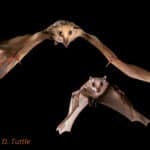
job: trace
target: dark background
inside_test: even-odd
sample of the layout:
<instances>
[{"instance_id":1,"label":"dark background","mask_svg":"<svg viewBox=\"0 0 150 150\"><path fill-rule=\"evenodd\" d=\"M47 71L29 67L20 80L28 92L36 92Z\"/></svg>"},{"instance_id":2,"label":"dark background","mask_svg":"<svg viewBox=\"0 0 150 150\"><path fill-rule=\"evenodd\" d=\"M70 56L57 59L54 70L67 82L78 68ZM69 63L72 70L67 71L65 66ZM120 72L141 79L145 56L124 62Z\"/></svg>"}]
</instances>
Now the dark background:
<instances>
[{"instance_id":1,"label":"dark background","mask_svg":"<svg viewBox=\"0 0 150 150\"><path fill-rule=\"evenodd\" d=\"M79 88L84 82L88 80L89 76L100 76L107 75L109 81L113 84L117 84L127 95L137 110L138 110L150 119L150 84L139 81L129 78L112 66L105 68L107 61L98 50L82 39L78 39L70 45L68 49L64 48L62 45L54 46L53 41L45 41L36 47L4 78L0 82L0 115L0 138L7 137L7 138L16 137L26 137L32 139L32 145L58 146L71 147L89 146L93 148L97 146L100 148L103 146L119 147L120 144L127 146L131 145L136 146L137 144L143 147L147 144L150 137L150 126L146 127L139 123L132 123L127 119L113 110L100 105L96 108L86 108L77 119L72 129L72 133L66 133L61 136L55 131L58 124L63 120L67 113L70 100L71 93ZM97 36L123 60L129 63L135 64L144 68L150 70L150 65L149 52L150 48L149 43L149 12L146 4L116 3L112 4L108 2L95 5L90 4L90 7L85 7L88 5L80 5L79 3L70 1L70 5L57 3L53 5L43 2L37 5L31 5L29 2L17 4L18 5L9 3L1 5L0 16L1 20L0 27L0 40L8 39L15 36L40 31L59 19L63 19L73 21L88 32ZM79 12L79 5L83 10Z\"/></svg>"}]
</instances>

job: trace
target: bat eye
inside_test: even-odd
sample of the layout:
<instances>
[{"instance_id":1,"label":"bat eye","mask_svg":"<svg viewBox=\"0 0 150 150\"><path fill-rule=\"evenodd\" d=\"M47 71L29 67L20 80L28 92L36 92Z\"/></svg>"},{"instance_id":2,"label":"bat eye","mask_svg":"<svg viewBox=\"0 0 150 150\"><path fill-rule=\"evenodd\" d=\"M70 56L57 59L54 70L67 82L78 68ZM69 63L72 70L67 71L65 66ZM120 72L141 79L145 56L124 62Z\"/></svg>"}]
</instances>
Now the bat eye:
<instances>
[{"instance_id":1,"label":"bat eye","mask_svg":"<svg viewBox=\"0 0 150 150\"><path fill-rule=\"evenodd\" d=\"M62 31L59 31L58 35L59 33L59 36L62 36Z\"/></svg>"},{"instance_id":2,"label":"bat eye","mask_svg":"<svg viewBox=\"0 0 150 150\"><path fill-rule=\"evenodd\" d=\"M71 29L68 33L70 36L72 33Z\"/></svg>"},{"instance_id":3,"label":"bat eye","mask_svg":"<svg viewBox=\"0 0 150 150\"><path fill-rule=\"evenodd\" d=\"M92 86L95 87L95 82L94 83L93 81Z\"/></svg>"},{"instance_id":4,"label":"bat eye","mask_svg":"<svg viewBox=\"0 0 150 150\"><path fill-rule=\"evenodd\" d=\"M101 82L100 85L103 86L103 82Z\"/></svg>"}]
</instances>

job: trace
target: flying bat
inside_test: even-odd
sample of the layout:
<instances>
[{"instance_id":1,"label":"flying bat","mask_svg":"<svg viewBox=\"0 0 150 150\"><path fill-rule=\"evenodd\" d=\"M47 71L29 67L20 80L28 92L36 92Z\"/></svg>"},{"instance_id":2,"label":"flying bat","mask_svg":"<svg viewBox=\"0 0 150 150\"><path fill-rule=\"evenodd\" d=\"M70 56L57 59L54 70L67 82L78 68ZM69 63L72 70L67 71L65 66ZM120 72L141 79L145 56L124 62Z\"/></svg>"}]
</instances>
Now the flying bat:
<instances>
[{"instance_id":1,"label":"flying bat","mask_svg":"<svg viewBox=\"0 0 150 150\"><path fill-rule=\"evenodd\" d=\"M106 76L98 78L99 77L90 77L88 81L78 90L72 93L69 109L68 113L66 117L58 126L56 130L57 131L61 134L65 132L71 132L71 131L73 124L80 113L87 105L92 103L95 102L99 104L101 104L116 111L121 114L127 118L132 122L136 121L139 122L144 125L147 126L150 121L150 120L143 115L135 109L131 103L128 99L125 93L117 87L115 86L109 85L111 84L107 81Z\"/></svg>"},{"instance_id":2,"label":"flying bat","mask_svg":"<svg viewBox=\"0 0 150 150\"><path fill-rule=\"evenodd\" d=\"M60 21L56 21L56 22L45 29L39 32L37 32L33 34L27 34L22 36L18 36L9 40L1 42L0 43L0 78L4 77L14 66L18 63L36 46L42 42L47 39L52 40L53 40L55 44L61 43L66 47L68 47L70 43L79 37L83 38L89 42L94 46L105 56L109 63L113 65L117 68L122 72L128 76L135 79L141 80L146 82L150 82L150 72L144 69L134 65L130 64L128 64L119 59L115 53L100 41L97 37L86 32L80 27L74 23L69 21L61 20Z\"/></svg>"}]
</instances>

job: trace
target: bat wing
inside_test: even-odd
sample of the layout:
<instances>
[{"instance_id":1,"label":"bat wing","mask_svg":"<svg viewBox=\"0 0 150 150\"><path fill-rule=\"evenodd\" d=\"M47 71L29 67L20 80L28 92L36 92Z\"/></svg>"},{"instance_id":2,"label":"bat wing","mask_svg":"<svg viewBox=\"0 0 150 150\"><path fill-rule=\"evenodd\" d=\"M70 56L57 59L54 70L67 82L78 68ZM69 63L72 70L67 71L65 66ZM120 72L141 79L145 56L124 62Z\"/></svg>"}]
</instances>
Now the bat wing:
<instances>
[{"instance_id":1,"label":"bat wing","mask_svg":"<svg viewBox=\"0 0 150 150\"><path fill-rule=\"evenodd\" d=\"M61 134L65 132L70 132L74 123L76 119L79 115L82 110L88 105L88 97L85 96L80 93L77 93L72 95L69 107L69 111L66 117L58 126L56 130L57 132L58 130L59 134Z\"/></svg>"},{"instance_id":2,"label":"bat wing","mask_svg":"<svg viewBox=\"0 0 150 150\"><path fill-rule=\"evenodd\" d=\"M42 32L38 32L30 35L29 34L22 36L18 36L7 41L1 42L0 45L0 79L4 77L10 70L26 56L33 48L44 40L47 39L47 35Z\"/></svg>"},{"instance_id":3,"label":"bat wing","mask_svg":"<svg viewBox=\"0 0 150 150\"><path fill-rule=\"evenodd\" d=\"M140 67L130 64L128 64L119 59L114 52L105 45L96 37L90 34L84 32L82 36L82 37L96 47L106 58L109 62L110 63L113 65L125 74L130 77L133 78L147 82L149 82L150 84L150 71L148 71Z\"/></svg>"},{"instance_id":4,"label":"bat wing","mask_svg":"<svg viewBox=\"0 0 150 150\"><path fill-rule=\"evenodd\" d=\"M131 121L136 121L140 122L146 126L147 126L150 121L150 120L143 115L137 111L136 111L132 105L128 100L128 99L124 93L120 90L116 91L112 86L110 89L108 89L107 93L102 96L98 101L99 103L104 105L118 112L127 118Z\"/></svg>"}]
</instances>

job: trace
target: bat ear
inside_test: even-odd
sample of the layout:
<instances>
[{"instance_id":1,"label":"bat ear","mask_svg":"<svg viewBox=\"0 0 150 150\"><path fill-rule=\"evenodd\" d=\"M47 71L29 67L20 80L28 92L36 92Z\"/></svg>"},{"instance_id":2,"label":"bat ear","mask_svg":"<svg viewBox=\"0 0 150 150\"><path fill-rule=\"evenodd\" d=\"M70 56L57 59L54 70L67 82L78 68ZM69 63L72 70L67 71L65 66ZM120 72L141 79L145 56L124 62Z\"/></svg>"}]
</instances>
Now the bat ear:
<instances>
[{"instance_id":1,"label":"bat ear","mask_svg":"<svg viewBox=\"0 0 150 150\"><path fill-rule=\"evenodd\" d=\"M0 54L3 54L5 52L2 50L0 50Z\"/></svg>"},{"instance_id":2,"label":"bat ear","mask_svg":"<svg viewBox=\"0 0 150 150\"><path fill-rule=\"evenodd\" d=\"M106 74L103 78L103 80L106 80L107 78Z\"/></svg>"},{"instance_id":3,"label":"bat ear","mask_svg":"<svg viewBox=\"0 0 150 150\"><path fill-rule=\"evenodd\" d=\"M93 79L92 75L91 77L90 75L89 80Z\"/></svg>"},{"instance_id":4,"label":"bat ear","mask_svg":"<svg viewBox=\"0 0 150 150\"><path fill-rule=\"evenodd\" d=\"M76 25L72 27L75 29L79 29L80 27Z\"/></svg>"}]
</instances>

